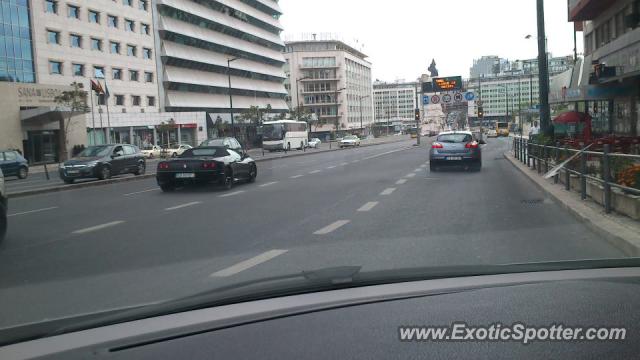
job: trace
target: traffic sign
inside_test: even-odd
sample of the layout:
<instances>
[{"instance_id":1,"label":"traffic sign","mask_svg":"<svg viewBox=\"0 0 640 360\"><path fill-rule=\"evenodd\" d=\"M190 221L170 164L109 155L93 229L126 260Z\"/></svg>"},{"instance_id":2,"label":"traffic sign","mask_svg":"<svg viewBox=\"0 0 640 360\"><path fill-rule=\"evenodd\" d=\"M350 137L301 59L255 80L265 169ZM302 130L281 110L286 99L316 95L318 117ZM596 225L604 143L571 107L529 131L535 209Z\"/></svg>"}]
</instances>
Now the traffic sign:
<instances>
[{"instance_id":1,"label":"traffic sign","mask_svg":"<svg viewBox=\"0 0 640 360\"><path fill-rule=\"evenodd\" d=\"M429 105L429 96L423 96L423 105Z\"/></svg>"},{"instance_id":2,"label":"traffic sign","mask_svg":"<svg viewBox=\"0 0 640 360\"><path fill-rule=\"evenodd\" d=\"M472 92L466 92L465 95L465 99L468 101L473 101L475 98L475 94Z\"/></svg>"},{"instance_id":3,"label":"traffic sign","mask_svg":"<svg viewBox=\"0 0 640 360\"><path fill-rule=\"evenodd\" d=\"M455 102L462 102L463 100L463 95L460 93L456 93L455 92L454 97Z\"/></svg>"},{"instance_id":4,"label":"traffic sign","mask_svg":"<svg viewBox=\"0 0 640 360\"><path fill-rule=\"evenodd\" d=\"M452 96L450 94L446 94L442 96L442 102L445 104L451 104L452 102Z\"/></svg>"},{"instance_id":5,"label":"traffic sign","mask_svg":"<svg viewBox=\"0 0 640 360\"><path fill-rule=\"evenodd\" d=\"M477 107L478 106L482 106L483 105L483 101L479 100L477 101L476 102Z\"/></svg>"},{"instance_id":6,"label":"traffic sign","mask_svg":"<svg viewBox=\"0 0 640 360\"><path fill-rule=\"evenodd\" d=\"M431 98L431 103L434 104L439 104L441 99L439 95L433 95Z\"/></svg>"}]
</instances>

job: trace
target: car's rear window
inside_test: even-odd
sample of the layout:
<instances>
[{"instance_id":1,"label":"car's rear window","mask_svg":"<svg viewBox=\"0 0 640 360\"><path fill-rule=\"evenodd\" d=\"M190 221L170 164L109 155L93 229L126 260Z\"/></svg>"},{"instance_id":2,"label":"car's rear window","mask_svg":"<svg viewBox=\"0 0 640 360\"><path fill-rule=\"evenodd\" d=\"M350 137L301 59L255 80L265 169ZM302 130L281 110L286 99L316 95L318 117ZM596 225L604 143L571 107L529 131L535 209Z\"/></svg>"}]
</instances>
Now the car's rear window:
<instances>
[{"instance_id":1,"label":"car's rear window","mask_svg":"<svg viewBox=\"0 0 640 360\"><path fill-rule=\"evenodd\" d=\"M472 140L472 136L468 134L444 134L438 136L437 141L443 143L466 143L471 141Z\"/></svg>"},{"instance_id":2,"label":"car's rear window","mask_svg":"<svg viewBox=\"0 0 640 360\"><path fill-rule=\"evenodd\" d=\"M219 157L228 156L229 154L225 148L196 148L185 151L181 157L202 157L200 156L209 157Z\"/></svg>"}]
</instances>

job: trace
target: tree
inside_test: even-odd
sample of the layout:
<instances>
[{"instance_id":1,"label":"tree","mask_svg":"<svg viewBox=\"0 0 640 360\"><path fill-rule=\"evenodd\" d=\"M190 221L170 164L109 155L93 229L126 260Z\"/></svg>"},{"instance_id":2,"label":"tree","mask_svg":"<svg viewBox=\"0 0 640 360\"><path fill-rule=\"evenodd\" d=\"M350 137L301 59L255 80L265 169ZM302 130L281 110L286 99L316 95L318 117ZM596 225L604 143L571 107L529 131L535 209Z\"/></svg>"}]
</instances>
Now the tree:
<instances>
[{"instance_id":1,"label":"tree","mask_svg":"<svg viewBox=\"0 0 640 360\"><path fill-rule=\"evenodd\" d=\"M60 143L64 145L59 149L60 161L65 161L68 157L68 134L73 116L87 112L89 109L87 105L87 97L88 93L82 89L84 85L74 82L69 85L73 88L67 91L64 91L53 99L60 108L69 115L65 120L64 115L60 114L59 122L60 132Z\"/></svg>"},{"instance_id":2,"label":"tree","mask_svg":"<svg viewBox=\"0 0 640 360\"><path fill-rule=\"evenodd\" d=\"M167 140L165 144L163 140L160 142L168 146L170 146L170 137L169 133L175 129L176 125L175 120L171 119L167 122L161 122L161 123L157 128L161 135L163 139L166 133L166 138Z\"/></svg>"}]
</instances>

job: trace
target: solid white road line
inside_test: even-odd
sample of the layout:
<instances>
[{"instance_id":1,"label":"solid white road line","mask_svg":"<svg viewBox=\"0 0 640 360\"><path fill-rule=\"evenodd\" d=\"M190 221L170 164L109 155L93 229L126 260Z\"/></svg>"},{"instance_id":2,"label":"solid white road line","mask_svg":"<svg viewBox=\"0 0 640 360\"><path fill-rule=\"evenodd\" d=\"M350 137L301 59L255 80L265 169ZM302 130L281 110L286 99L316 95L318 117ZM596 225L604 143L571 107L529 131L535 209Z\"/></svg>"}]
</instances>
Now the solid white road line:
<instances>
[{"instance_id":1,"label":"solid white road line","mask_svg":"<svg viewBox=\"0 0 640 360\"><path fill-rule=\"evenodd\" d=\"M392 194L396 189L397 188L388 188L386 189L382 192L379 194L384 196Z\"/></svg>"},{"instance_id":2,"label":"solid white road line","mask_svg":"<svg viewBox=\"0 0 640 360\"><path fill-rule=\"evenodd\" d=\"M316 170L309 172L309 174L316 174L321 172L321 170Z\"/></svg>"},{"instance_id":3,"label":"solid white road line","mask_svg":"<svg viewBox=\"0 0 640 360\"><path fill-rule=\"evenodd\" d=\"M170 211L184 208L200 204L202 203L199 201L195 201L197 202L192 202L175 206L171 207L165 209L165 211Z\"/></svg>"},{"instance_id":4,"label":"solid white road line","mask_svg":"<svg viewBox=\"0 0 640 360\"><path fill-rule=\"evenodd\" d=\"M406 183L407 181L407 179L401 179L397 181L396 184L397 185L402 185Z\"/></svg>"},{"instance_id":5,"label":"solid white road line","mask_svg":"<svg viewBox=\"0 0 640 360\"><path fill-rule=\"evenodd\" d=\"M303 175L297 175L289 177L292 179L296 179L305 176Z\"/></svg>"},{"instance_id":6,"label":"solid white road line","mask_svg":"<svg viewBox=\"0 0 640 360\"><path fill-rule=\"evenodd\" d=\"M100 230L117 225L124 223L126 221L114 221L107 223L103 224L78 230L71 232L74 234L83 234L91 232Z\"/></svg>"},{"instance_id":7,"label":"solid white road line","mask_svg":"<svg viewBox=\"0 0 640 360\"><path fill-rule=\"evenodd\" d=\"M152 188L154 189L150 189L139 191L126 194L123 195L125 196L130 196L145 193L150 192L157 191L161 190L158 188Z\"/></svg>"},{"instance_id":8,"label":"solid white road line","mask_svg":"<svg viewBox=\"0 0 640 360\"><path fill-rule=\"evenodd\" d=\"M365 204L360 208L356 211L361 212L367 212L371 210L377 205L380 203L376 201L372 202L369 202Z\"/></svg>"},{"instance_id":9,"label":"solid white road line","mask_svg":"<svg viewBox=\"0 0 640 360\"><path fill-rule=\"evenodd\" d=\"M412 178L416 176L416 175L415 173L412 173L408 174L404 177L408 178Z\"/></svg>"},{"instance_id":10,"label":"solid white road line","mask_svg":"<svg viewBox=\"0 0 640 360\"><path fill-rule=\"evenodd\" d=\"M278 183L278 181L274 181L272 182L271 182L259 185L259 187L267 187Z\"/></svg>"},{"instance_id":11,"label":"solid white road line","mask_svg":"<svg viewBox=\"0 0 640 360\"><path fill-rule=\"evenodd\" d=\"M47 211L52 210L60 208L56 206L52 207L51 207L33 210L22 212L6 215L9 217L25 215L35 213Z\"/></svg>"},{"instance_id":12,"label":"solid white road line","mask_svg":"<svg viewBox=\"0 0 640 360\"><path fill-rule=\"evenodd\" d=\"M287 252L289 250L270 250L252 258L241 262L234 265L225 269L221 270L210 275L210 277L228 277L249 269L270 260Z\"/></svg>"},{"instance_id":13,"label":"solid white road line","mask_svg":"<svg viewBox=\"0 0 640 360\"><path fill-rule=\"evenodd\" d=\"M240 190L242 191L237 191L230 193L218 196L221 198L229 197L241 194L245 192L246 191Z\"/></svg>"},{"instance_id":14,"label":"solid white road line","mask_svg":"<svg viewBox=\"0 0 640 360\"><path fill-rule=\"evenodd\" d=\"M316 235L325 235L330 233L347 224L351 221L349 220L339 220L313 233Z\"/></svg>"}]
</instances>

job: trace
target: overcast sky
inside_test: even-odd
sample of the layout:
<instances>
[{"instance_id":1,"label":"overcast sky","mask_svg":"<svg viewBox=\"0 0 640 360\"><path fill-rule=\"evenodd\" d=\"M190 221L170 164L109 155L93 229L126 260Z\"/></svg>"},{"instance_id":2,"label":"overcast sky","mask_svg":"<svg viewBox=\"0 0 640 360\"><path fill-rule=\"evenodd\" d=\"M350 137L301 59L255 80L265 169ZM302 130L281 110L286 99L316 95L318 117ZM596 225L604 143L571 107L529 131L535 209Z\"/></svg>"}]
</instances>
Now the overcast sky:
<instances>
[{"instance_id":1,"label":"overcast sky","mask_svg":"<svg viewBox=\"0 0 640 360\"><path fill-rule=\"evenodd\" d=\"M461 75L468 78L473 59L485 55L496 55L513 60L537 57L536 4L536 0L401 0L385 1L363 0L279 0L284 15L280 18L284 29L283 38L305 33L336 33L347 39L358 39L373 66L373 78L388 81L399 79L413 80L426 71L431 59L435 58L441 76ZM572 24L567 21L567 0L545 0L546 24L549 50L556 56L573 54L573 39ZM581 33L578 33L578 52L582 51ZM527 34L533 35L532 40L524 40Z\"/></svg>"}]
</instances>

